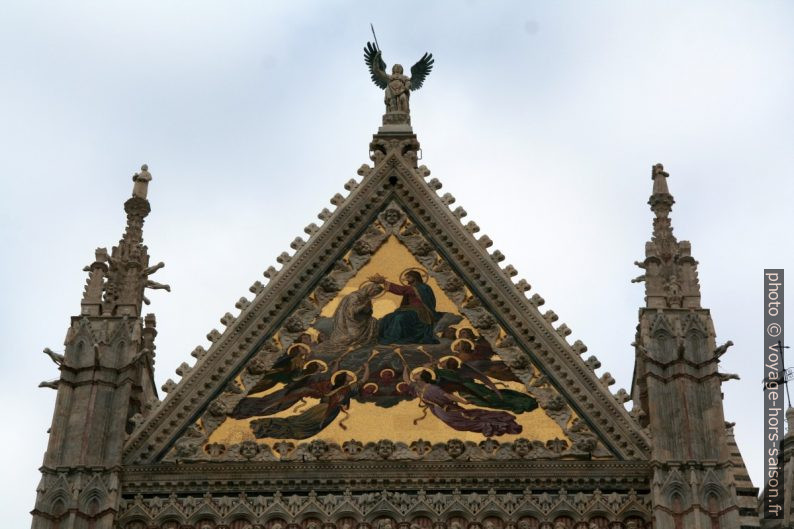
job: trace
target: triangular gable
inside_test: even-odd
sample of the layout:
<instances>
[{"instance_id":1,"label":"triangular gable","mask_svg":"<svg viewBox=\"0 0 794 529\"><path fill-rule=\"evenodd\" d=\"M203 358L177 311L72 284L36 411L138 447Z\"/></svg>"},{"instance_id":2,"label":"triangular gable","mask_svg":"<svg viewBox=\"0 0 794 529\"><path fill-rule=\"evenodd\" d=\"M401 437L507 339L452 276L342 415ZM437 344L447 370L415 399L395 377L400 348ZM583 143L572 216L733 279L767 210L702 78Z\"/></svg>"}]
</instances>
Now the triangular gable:
<instances>
[{"instance_id":1,"label":"triangular gable","mask_svg":"<svg viewBox=\"0 0 794 529\"><path fill-rule=\"evenodd\" d=\"M125 444L125 458L128 463L151 463L176 456L178 446L200 446L215 458L230 448L224 443L211 443L210 436L227 417L230 405L250 389L242 378L253 360L260 363L259 370L271 369L290 342L309 328L354 276L376 256L382 244L400 244L433 276L435 290L456 307L475 331L494 347L495 353L511 367L548 417L567 417L558 423L565 439L550 440L550 457L564 448L588 449L592 456L594 438L603 453L619 459L643 459L650 452L646 434L593 372L594 358L585 363L563 337L570 332L564 324L554 329L552 316L543 316L536 307L544 301L535 294L529 301L523 292L528 289L526 282L512 283L513 267L500 268L501 252L488 253L489 237L474 238L475 224L462 225L463 209L450 210L451 196L438 197L438 180L424 181L430 171L416 167L416 138L376 136L372 146L375 167L362 166L358 173L364 177L359 185L349 182L350 196L331 199L338 209L320 214L323 226L308 225L309 241L294 240L295 255L280 255L281 270L268 269L270 281L265 288L258 282L251 287L256 296L250 304L243 298L237 305L243 312L236 318L229 314L222 318L227 330L208 334L213 344L206 352L197 348L198 361L192 369L182 364L182 382L172 387L166 399L146 415ZM387 210L395 211L413 230L408 235L394 227L375 233L375 224L388 228ZM274 456L257 456L278 459L295 451L294 443L273 444ZM231 448L237 451L257 451L257 447L241 442ZM480 443L482 452L497 451L493 443ZM422 453L433 453L433 443L417 448ZM348 449L360 452L366 449L365 443ZM304 448L311 458L311 442ZM579 344L579 354L586 349ZM376 442L369 449L378 450Z\"/></svg>"}]
</instances>

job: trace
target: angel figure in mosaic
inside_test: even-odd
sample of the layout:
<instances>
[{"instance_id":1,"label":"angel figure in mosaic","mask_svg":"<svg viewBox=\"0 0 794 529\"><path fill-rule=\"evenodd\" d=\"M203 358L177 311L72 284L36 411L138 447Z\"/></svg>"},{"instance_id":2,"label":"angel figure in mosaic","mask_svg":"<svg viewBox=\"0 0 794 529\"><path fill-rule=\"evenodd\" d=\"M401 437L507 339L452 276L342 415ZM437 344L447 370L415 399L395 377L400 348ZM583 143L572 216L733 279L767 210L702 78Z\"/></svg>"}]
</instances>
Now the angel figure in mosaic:
<instances>
[{"instance_id":1,"label":"angel figure in mosaic","mask_svg":"<svg viewBox=\"0 0 794 529\"><path fill-rule=\"evenodd\" d=\"M290 408L302 400L309 398L319 399L329 391L330 381L327 375L328 365L322 360L315 359L305 362L298 370L285 372L274 371L271 376L263 379L267 384L267 390L273 387L280 381L284 386L272 392L260 397L246 397L240 400L232 411L229 416L236 419L243 419L258 416L271 415Z\"/></svg>"},{"instance_id":2,"label":"angel figure in mosaic","mask_svg":"<svg viewBox=\"0 0 794 529\"><path fill-rule=\"evenodd\" d=\"M449 393L456 393L461 396L470 404L489 408L505 410L518 414L531 411L538 407L537 401L529 395L507 388L499 390L491 379L484 373L472 365L462 361L454 356L447 356L440 359L435 370L439 386Z\"/></svg>"},{"instance_id":3,"label":"angel figure in mosaic","mask_svg":"<svg viewBox=\"0 0 794 529\"><path fill-rule=\"evenodd\" d=\"M438 377L435 371L426 366L422 366L409 370L408 364L404 363L402 387L410 394L418 398L422 405L447 425L457 430L477 432L487 437L521 433L523 427L517 423L514 415L504 411L496 411L473 408L465 408L460 405L468 405L469 401L454 393L446 391L438 382Z\"/></svg>"},{"instance_id":4,"label":"angel figure in mosaic","mask_svg":"<svg viewBox=\"0 0 794 529\"><path fill-rule=\"evenodd\" d=\"M346 411L356 388L357 376L353 372L346 370L341 370L332 374L330 378L322 382L323 390L318 403L310 407L306 411L286 417L267 417L255 420L250 423L251 430L257 438L299 439L307 439L317 434L337 418L339 414Z\"/></svg>"}]
</instances>

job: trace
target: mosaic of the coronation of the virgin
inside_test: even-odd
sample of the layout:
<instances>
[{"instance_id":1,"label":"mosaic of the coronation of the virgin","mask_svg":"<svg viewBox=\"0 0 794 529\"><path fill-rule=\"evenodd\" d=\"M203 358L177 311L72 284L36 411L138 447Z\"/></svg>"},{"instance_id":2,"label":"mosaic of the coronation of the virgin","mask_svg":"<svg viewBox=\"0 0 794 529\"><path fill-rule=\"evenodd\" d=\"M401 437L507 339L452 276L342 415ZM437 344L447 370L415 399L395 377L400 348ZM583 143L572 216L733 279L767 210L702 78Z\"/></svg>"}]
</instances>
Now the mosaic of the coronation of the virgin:
<instances>
[{"instance_id":1,"label":"mosaic of the coronation of the virgin","mask_svg":"<svg viewBox=\"0 0 794 529\"><path fill-rule=\"evenodd\" d=\"M202 451L189 451L196 443L189 438L176 446L173 454L200 458L219 450L248 450L260 458L296 457L321 444L324 457L332 450L348 456L367 450L389 450L395 458L422 458L435 448L448 457L445 445L451 439L495 446L505 442L511 455L515 441L527 450L531 444L560 452L571 445L565 431L577 422L572 412L548 415L538 404L549 399L549 390L531 365L510 368L491 343L511 342L502 330L488 339L475 329L467 314L483 319L489 316L440 255L428 243L400 208L394 204L383 211L310 296L312 304L323 308L305 329L297 316L262 346L261 357L255 358L234 380L233 389L212 404L213 413L194 426L207 439ZM265 360L270 354L276 357L269 369ZM561 412L561 403L552 403L552 408ZM527 381L537 392L527 390Z\"/></svg>"}]
</instances>

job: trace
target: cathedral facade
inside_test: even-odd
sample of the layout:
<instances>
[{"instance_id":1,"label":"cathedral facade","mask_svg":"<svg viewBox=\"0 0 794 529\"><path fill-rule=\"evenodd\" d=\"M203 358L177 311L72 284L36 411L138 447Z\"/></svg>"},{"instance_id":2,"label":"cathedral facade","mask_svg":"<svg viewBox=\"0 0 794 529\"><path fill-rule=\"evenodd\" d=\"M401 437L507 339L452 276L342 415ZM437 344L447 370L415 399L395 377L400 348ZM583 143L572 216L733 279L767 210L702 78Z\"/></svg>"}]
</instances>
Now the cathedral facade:
<instances>
[{"instance_id":1,"label":"cathedral facade","mask_svg":"<svg viewBox=\"0 0 794 529\"><path fill-rule=\"evenodd\" d=\"M697 266L690 244L673 236L670 214L674 202L663 166L652 167L650 205L654 221L640 266L646 304L639 308L632 388L613 392L611 375L596 376L600 363L580 340L569 344L570 329L553 313L492 244L418 158L419 143L410 124L408 98L432 69L432 56L425 55L406 77L398 65L387 75L378 48L368 46L367 59L374 81L385 90L386 113L369 146L371 163L360 166L357 174L305 230L236 304L192 355L160 389L154 384L156 318L143 312L146 289L169 288L150 278L163 264L151 264L142 228L150 208L148 167L135 174L132 196L124 203L127 227L117 247L96 249L77 316L71 318L62 355L48 351L60 368L56 404L33 515L33 529L647 529L760 527L757 495L723 412L719 360L731 343L717 344L714 321L701 303ZM768 527L788 527L792 517L790 499L785 520Z\"/></svg>"}]
</instances>

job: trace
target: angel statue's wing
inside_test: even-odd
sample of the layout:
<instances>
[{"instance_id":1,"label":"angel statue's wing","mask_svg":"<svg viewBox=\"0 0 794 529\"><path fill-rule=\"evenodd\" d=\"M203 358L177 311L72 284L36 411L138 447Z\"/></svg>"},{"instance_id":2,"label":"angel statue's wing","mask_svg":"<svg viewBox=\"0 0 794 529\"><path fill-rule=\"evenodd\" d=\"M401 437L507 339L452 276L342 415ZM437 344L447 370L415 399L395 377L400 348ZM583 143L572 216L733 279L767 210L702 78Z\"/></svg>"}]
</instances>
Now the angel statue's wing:
<instances>
[{"instance_id":1,"label":"angel statue's wing","mask_svg":"<svg viewBox=\"0 0 794 529\"><path fill-rule=\"evenodd\" d=\"M432 69L434 62L434 60L431 53L425 53L421 59L416 64L411 67L411 91L418 90L422 86L425 79Z\"/></svg>"},{"instance_id":2,"label":"angel statue's wing","mask_svg":"<svg viewBox=\"0 0 794 529\"><path fill-rule=\"evenodd\" d=\"M381 50L378 49L376 45L368 42L364 49L365 63L369 68L373 82L381 89L386 89L389 81L389 78L385 71L386 65L382 58Z\"/></svg>"}]
</instances>

